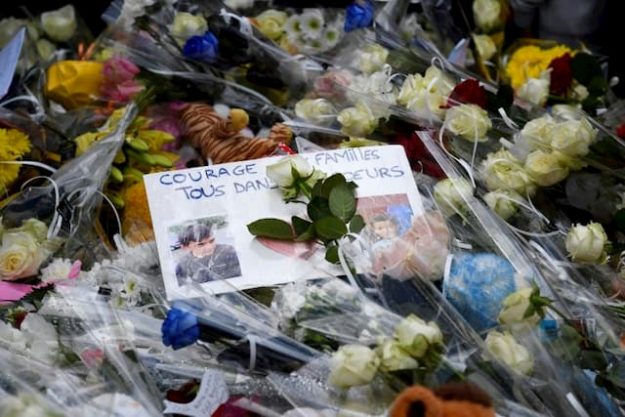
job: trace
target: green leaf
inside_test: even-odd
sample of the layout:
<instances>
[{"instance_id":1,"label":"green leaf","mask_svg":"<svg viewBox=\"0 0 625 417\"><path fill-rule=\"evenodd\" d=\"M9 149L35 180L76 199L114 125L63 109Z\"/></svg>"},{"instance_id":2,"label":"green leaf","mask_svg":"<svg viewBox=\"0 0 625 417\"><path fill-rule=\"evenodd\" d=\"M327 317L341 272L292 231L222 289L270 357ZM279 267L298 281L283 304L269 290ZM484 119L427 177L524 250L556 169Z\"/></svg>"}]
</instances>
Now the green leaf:
<instances>
[{"instance_id":1,"label":"green leaf","mask_svg":"<svg viewBox=\"0 0 625 417\"><path fill-rule=\"evenodd\" d=\"M340 262L338 252L338 247L337 245L333 245L329 247L328 247L326 251L325 257L326 261L331 262L329 263L337 264Z\"/></svg>"},{"instance_id":2,"label":"green leaf","mask_svg":"<svg viewBox=\"0 0 625 417\"><path fill-rule=\"evenodd\" d=\"M352 191L345 185L339 185L330 191L329 202L329 208L333 215L341 219L345 222L349 222L356 212L356 200Z\"/></svg>"},{"instance_id":3,"label":"green leaf","mask_svg":"<svg viewBox=\"0 0 625 417\"><path fill-rule=\"evenodd\" d=\"M346 180L343 174L335 174L331 176L324 180L320 190L319 196L328 199L332 190L337 187L346 184Z\"/></svg>"},{"instance_id":4,"label":"green leaf","mask_svg":"<svg viewBox=\"0 0 625 417\"><path fill-rule=\"evenodd\" d=\"M336 217L332 216L327 216L315 222L315 228L316 232L321 238L329 240L339 239L347 233L347 228L344 222L340 219Z\"/></svg>"},{"instance_id":5,"label":"green leaf","mask_svg":"<svg viewBox=\"0 0 625 417\"><path fill-rule=\"evenodd\" d=\"M329 207L328 200L324 198L320 197L315 197L307 204L307 213L311 220L314 222L322 218L332 215Z\"/></svg>"},{"instance_id":6,"label":"green leaf","mask_svg":"<svg viewBox=\"0 0 625 417\"><path fill-rule=\"evenodd\" d=\"M616 386L620 388L625 388L625 363L621 362L615 362L606 375L606 379Z\"/></svg>"},{"instance_id":7,"label":"green leaf","mask_svg":"<svg viewBox=\"0 0 625 417\"><path fill-rule=\"evenodd\" d=\"M311 223L308 229L303 232L296 237L295 241L300 242L304 242L314 240L316 237L316 230L314 224Z\"/></svg>"},{"instance_id":8,"label":"green leaf","mask_svg":"<svg viewBox=\"0 0 625 417\"><path fill-rule=\"evenodd\" d=\"M366 225L365 221L361 215L355 215L351 220L349 224L349 228L351 233L359 233L363 230Z\"/></svg>"},{"instance_id":9,"label":"green leaf","mask_svg":"<svg viewBox=\"0 0 625 417\"><path fill-rule=\"evenodd\" d=\"M292 216L291 220L295 234L298 236L305 232L313 225L312 222L310 222L297 216Z\"/></svg>"},{"instance_id":10,"label":"green leaf","mask_svg":"<svg viewBox=\"0 0 625 417\"><path fill-rule=\"evenodd\" d=\"M586 86L589 84L593 77L597 76L601 76L602 73L601 68L596 58L589 54L585 53L578 53L571 59L571 68L573 73L573 77L580 83Z\"/></svg>"},{"instance_id":11,"label":"green leaf","mask_svg":"<svg viewBox=\"0 0 625 417\"><path fill-rule=\"evenodd\" d=\"M321 197L321 192L323 184L323 180L318 180L314 185L311 193L312 197Z\"/></svg>"},{"instance_id":12,"label":"green leaf","mask_svg":"<svg viewBox=\"0 0 625 417\"><path fill-rule=\"evenodd\" d=\"M250 233L255 236L281 240L294 240L293 231L291 225L283 220L272 218L263 219L257 220L247 225L247 227Z\"/></svg>"}]
</instances>

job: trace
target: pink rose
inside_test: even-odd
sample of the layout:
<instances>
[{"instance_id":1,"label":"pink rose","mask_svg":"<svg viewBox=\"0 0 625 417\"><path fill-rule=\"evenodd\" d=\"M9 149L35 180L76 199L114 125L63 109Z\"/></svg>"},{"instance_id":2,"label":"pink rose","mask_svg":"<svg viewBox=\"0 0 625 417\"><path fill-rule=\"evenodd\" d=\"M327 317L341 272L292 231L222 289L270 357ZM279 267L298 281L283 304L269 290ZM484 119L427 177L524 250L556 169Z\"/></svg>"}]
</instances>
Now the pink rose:
<instances>
[{"instance_id":1,"label":"pink rose","mask_svg":"<svg viewBox=\"0 0 625 417\"><path fill-rule=\"evenodd\" d=\"M331 71L317 78L314 83L314 91L318 97L330 99L344 99L344 92L336 85L346 87L350 85L352 77L348 71L342 70L338 71Z\"/></svg>"},{"instance_id":2,"label":"pink rose","mask_svg":"<svg viewBox=\"0 0 625 417\"><path fill-rule=\"evenodd\" d=\"M131 100L134 96L143 90L144 86L138 82L134 80L129 80L122 83L117 84L111 83L106 83L102 85L101 92L105 99L114 101L119 102L127 102Z\"/></svg>"},{"instance_id":3,"label":"pink rose","mask_svg":"<svg viewBox=\"0 0 625 417\"><path fill-rule=\"evenodd\" d=\"M114 57L109 59L104 63L103 70L103 74L105 78L105 82L113 84L120 84L125 82L134 80L134 77L141 71L138 67L128 59L121 57Z\"/></svg>"}]
</instances>

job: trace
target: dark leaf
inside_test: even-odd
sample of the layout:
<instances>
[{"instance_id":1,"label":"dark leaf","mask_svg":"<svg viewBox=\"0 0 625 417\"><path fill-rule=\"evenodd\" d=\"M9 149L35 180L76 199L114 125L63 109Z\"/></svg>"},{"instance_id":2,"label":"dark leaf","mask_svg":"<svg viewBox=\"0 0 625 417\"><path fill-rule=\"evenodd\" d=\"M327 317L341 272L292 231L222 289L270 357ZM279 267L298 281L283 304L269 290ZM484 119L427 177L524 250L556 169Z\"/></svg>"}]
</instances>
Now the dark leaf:
<instances>
[{"instance_id":1,"label":"dark leaf","mask_svg":"<svg viewBox=\"0 0 625 417\"><path fill-rule=\"evenodd\" d=\"M324 198L320 197L314 197L308 204L307 209L307 213L311 220L314 222L322 218L332 215L328 204L328 200Z\"/></svg>"},{"instance_id":2,"label":"dark leaf","mask_svg":"<svg viewBox=\"0 0 625 417\"><path fill-rule=\"evenodd\" d=\"M291 220L295 234L298 236L307 231L312 224L312 222L308 221L297 216L292 216Z\"/></svg>"},{"instance_id":3,"label":"dark leaf","mask_svg":"<svg viewBox=\"0 0 625 417\"><path fill-rule=\"evenodd\" d=\"M349 222L356 212L356 200L351 190L347 186L343 184L332 189L329 198L329 207L332 214L345 222Z\"/></svg>"},{"instance_id":4,"label":"dark leaf","mask_svg":"<svg viewBox=\"0 0 625 417\"><path fill-rule=\"evenodd\" d=\"M346 180L343 174L334 174L323 181L320 192L320 196L324 198L329 199L330 193L333 189L341 185L346 185Z\"/></svg>"},{"instance_id":5,"label":"dark leaf","mask_svg":"<svg viewBox=\"0 0 625 417\"><path fill-rule=\"evenodd\" d=\"M314 224L311 223L309 227L303 232L297 235L295 241L302 242L314 240L316 237L316 230Z\"/></svg>"},{"instance_id":6,"label":"dark leaf","mask_svg":"<svg viewBox=\"0 0 625 417\"><path fill-rule=\"evenodd\" d=\"M359 232L363 230L366 225L365 221L361 215L355 215L350 222L349 227L351 233L361 233Z\"/></svg>"},{"instance_id":7,"label":"dark leaf","mask_svg":"<svg viewBox=\"0 0 625 417\"><path fill-rule=\"evenodd\" d=\"M585 53L577 53L571 61L571 66L574 78L580 83L587 86L595 76L601 76L602 74L601 67L596 58L589 54Z\"/></svg>"},{"instance_id":8,"label":"dark leaf","mask_svg":"<svg viewBox=\"0 0 625 417\"><path fill-rule=\"evenodd\" d=\"M325 258L327 261L334 264L338 264L340 262L338 252L338 247L337 245L333 245L329 247L328 247L326 251Z\"/></svg>"},{"instance_id":9,"label":"dark leaf","mask_svg":"<svg viewBox=\"0 0 625 417\"><path fill-rule=\"evenodd\" d=\"M294 240L293 231L291 225L283 220L272 218L268 218L266 219L261 219L248 224L247 227L250 233L255 236L268 238L282 240Z\"/></svg>"},{"instance_id":10,"label":"dark leaf","mask_svg":"<svg viewBox=\"0 0 625 417\"><path fill-rule=\"evenodd\" d=\"M338 218L333 216L327 216L315 222L315 227L317 235L324 239L330 240L339 239L347 233L347 228L344 222Z\"/></svg>"}]
</instances>

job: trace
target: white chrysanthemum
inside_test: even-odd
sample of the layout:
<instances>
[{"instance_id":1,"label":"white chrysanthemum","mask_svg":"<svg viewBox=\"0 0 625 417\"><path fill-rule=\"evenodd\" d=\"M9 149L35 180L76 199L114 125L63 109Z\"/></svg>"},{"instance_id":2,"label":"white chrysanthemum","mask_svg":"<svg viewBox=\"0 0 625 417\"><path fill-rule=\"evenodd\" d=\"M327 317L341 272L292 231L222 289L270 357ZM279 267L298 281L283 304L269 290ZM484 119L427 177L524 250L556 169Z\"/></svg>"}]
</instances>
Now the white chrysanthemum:
<instances>
[{"instance_id":1,"label":"white chrysanthemum","mask_svg":"<svg viewBox=\"0 0 625 417\"><path fill-rule=\"evenodd\" d=\"M73 263L71 260L62 258L55 258L51 263L40 271L41 275L41 280L44 282L49 282L49 283L66 280L69 276L72 268Z\"/></svg>"}]
</instances>

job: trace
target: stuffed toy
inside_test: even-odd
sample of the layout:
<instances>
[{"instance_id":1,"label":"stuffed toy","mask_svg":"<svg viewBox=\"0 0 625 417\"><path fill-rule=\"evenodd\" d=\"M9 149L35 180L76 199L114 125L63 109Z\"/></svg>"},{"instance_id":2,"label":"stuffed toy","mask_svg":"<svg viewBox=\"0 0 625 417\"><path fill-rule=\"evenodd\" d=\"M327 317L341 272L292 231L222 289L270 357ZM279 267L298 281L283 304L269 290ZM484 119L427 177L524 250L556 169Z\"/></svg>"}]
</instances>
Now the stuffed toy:
<instances>
[{"instance_id":1,"label":"stuffed toy","mask_svg":"<svg viewBox=\"0 0 625 417\"><path fill-rule=\"evenodd\" d=\"M495 417L495 412L490 397L483 391L474 385L466 383L450 383L433 390L420 386L414 386L407 389L398 396L392 406L389 413L389 417Z\"/></svg>"},{"instance_id":2,"label":"stuffed toy","mask_svg":"<svg viewBox=\"0 0 625 417\"><path fill-rule=\"evenodd\" d=\"M215 112L213 108L205 104L196 103L188 106L182 111L181 118L185 128L185 136L189 143L198 150L204 159L209 159L215 164L255 159L272 155L281 143L287 144L291 142L292 132L286 125L278 124L273 126L267 138L251 138L239 133L248 125L249 119L248 115L243 109L231 109L228 119L223 118Z\"/></svg>"}]
</instances>

